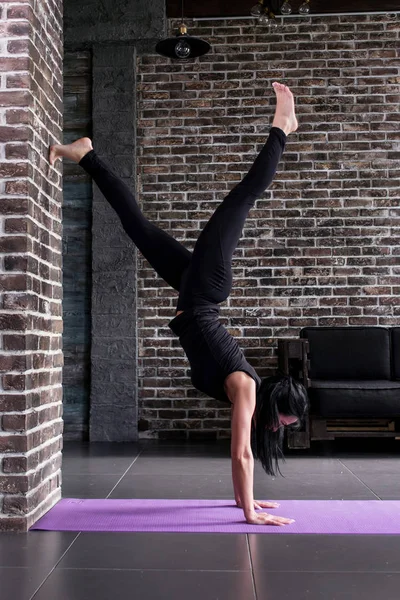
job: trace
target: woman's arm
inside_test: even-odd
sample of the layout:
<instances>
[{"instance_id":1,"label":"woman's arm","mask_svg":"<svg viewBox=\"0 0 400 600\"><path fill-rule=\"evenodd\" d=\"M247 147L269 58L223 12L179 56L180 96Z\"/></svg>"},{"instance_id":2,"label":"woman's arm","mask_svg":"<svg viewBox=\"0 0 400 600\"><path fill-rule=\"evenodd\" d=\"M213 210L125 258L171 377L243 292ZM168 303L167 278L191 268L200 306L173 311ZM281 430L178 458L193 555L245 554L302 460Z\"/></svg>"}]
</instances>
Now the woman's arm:
<instances>
[{"instance_id":1,"label":"woman's arm","mask_svg":"<svg viewBox=\"0 0 400 600\"><path fill-rule=\"evenodd\" d=\"M255 503L253 493L253 482L254 460L251 448L251 424L256 402L256 388L253 380L240 372L236 372L230 376L226 382L226 392L232 403L232 430L231 445L232 475L235 499L244 511L245 518L248 523L262 525L273 525L282 526L292 523L292 519L272 515L264 512L256 513L254 508L274 508L279 506L275 503L265 502Z\"/></svg>"},{"instance_id":2,"label":"woman's arm","mask_svg":"<svg viewBox=\"0 0 400 600\"><path fill-rule=\"evenodd\" d=\"M241 372L236 379L232 375L227 383L227 393L233 405L232 410L232 431L231 444L232 478L236 502L242 507L246 520L251 519L254 515L253 479L254 465L254 460L251 448L251 422L255 407L256 396L256 389L254 380L244 374L243 378Z\"/></svg>"}]
</instances>

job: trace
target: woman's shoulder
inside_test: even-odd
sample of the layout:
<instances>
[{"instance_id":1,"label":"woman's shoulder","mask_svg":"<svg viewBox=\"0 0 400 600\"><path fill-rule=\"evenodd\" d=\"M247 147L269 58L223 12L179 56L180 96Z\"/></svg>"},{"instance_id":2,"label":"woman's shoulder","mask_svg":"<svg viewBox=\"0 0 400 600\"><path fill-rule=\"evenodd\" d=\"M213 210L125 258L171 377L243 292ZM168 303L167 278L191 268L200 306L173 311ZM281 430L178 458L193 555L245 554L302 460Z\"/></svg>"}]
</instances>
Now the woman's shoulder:
<instances>
[{"instance_id":1,"label":"woman's shoulder","mask_svg":"<svg viewBox=\"0 0 400 600\"><path fill-rule=\"evenodd\" d=\"M228 375L225 379L224 383L224 387L226 391L231 391L239 389L250 388L256 385L256 381L255 383L254 378L244 371L235 371Z\"/></svg>"}]
</instances>

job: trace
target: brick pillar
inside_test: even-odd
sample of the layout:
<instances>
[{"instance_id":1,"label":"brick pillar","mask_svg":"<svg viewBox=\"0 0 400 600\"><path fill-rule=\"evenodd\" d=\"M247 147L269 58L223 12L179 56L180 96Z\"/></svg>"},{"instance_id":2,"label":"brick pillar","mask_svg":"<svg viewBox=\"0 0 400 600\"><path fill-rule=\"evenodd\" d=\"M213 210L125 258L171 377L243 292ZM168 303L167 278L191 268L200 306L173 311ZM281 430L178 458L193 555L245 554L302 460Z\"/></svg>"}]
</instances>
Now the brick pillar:
<instances>
[{"instance_id":1,"label":"brick pillar","mask_svg":"<svg viewBox=\"0 0 400 600\"><path fill-rule=\"evenodd\" d=\"M92 335L91 358L90 441L135 441L137 437L136 360L136 251L133 243L124 231L117 215L94 184L93 191L92 251ZM96 151L130 187L134 192L135 102L135 48L131 45L118 46L98 44L93 46L93 144Z\"/></svg>"},{"instance_id":2,"label":"brick pillar","mask_svg":"<svg viewBox=\"0 0 400 600\"><path fill-rule=\"evenodd\" d=\"M0 300L1 304L0 351L0 531L25 531L60 498L60 475L63 421L62 417L62 285L61 164L51 169L47 160L49 144L62 140L62 2L50 3L40 0L32 4L23 0L17 4L0 3L0 221L1 227L0 268Z\"/></svg>"}]
</instances>

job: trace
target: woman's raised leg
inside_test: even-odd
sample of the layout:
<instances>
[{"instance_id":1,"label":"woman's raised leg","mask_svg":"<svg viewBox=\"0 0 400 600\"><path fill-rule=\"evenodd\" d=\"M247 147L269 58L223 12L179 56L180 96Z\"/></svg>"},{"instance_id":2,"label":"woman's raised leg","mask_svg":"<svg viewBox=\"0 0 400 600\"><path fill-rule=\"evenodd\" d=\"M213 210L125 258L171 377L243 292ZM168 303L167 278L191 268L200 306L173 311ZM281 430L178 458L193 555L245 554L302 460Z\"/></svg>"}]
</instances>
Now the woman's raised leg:
<instances>
[{"instance_id":1,"label":"woman's raised leg","mask_svg":"<svg viewBox=\"0 0 400 600\"><path fill-rule=\"evenodd\" d=\"M287 135L297 129L298 123L295 115L293 95L286 86L274 82L273 86L277 97L277 106L269 138L246 176L225 198L214 213L200 235L194 249L191 264L185 275L179 297L178 308L183 309L194 305L211 303L216 304L223 302L229 295L232 284L231 262L233 253L242 234L244 224L250 210L254 205L256 200L272 182L286 142Z\"/></svg>"},{"instance_id":2,"label":"woman's raised leg","mask_svg":"<svg viewBox=\"0 0 400 600\"><path fill-rule=\"evenodd\" d=\"M90 138L82 138L71 144L50 146L50 163L53 164L57 158L66 157L77 162L90 174L104 196L117 213L126 232L146 259L159 275L163 279L175 289L179 291L183 274L191 262L192 253L166 232L156 226L145 218L130 190L122 180L114 174L108 165L95 154Z\"/></svg>"}]
</instances>

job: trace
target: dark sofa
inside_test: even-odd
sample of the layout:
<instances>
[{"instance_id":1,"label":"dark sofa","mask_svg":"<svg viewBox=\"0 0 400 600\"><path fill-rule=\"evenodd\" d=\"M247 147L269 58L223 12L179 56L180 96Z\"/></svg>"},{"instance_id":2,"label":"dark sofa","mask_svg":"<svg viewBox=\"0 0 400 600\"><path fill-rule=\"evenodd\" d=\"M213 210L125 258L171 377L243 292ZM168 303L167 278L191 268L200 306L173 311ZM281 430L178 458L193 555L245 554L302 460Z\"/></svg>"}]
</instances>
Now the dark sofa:
<instances>
[{"instance_id":1,"label":"dark sofa","mask_svg":"<svg viewBox=\"0 0 400 600\"><path fill-rule=\"evenodd\" d=\"M302 431L288 435L288 447L309 447L312 440L333 439L337 437L361 437L371 436L400 437L400 433L395 431L400 428L400 327L306 327L301 330L299 340L279 340L278 351L280 369L302 379L308 389L311 406L309 419Z\"/></svg>"}]
</instances>

